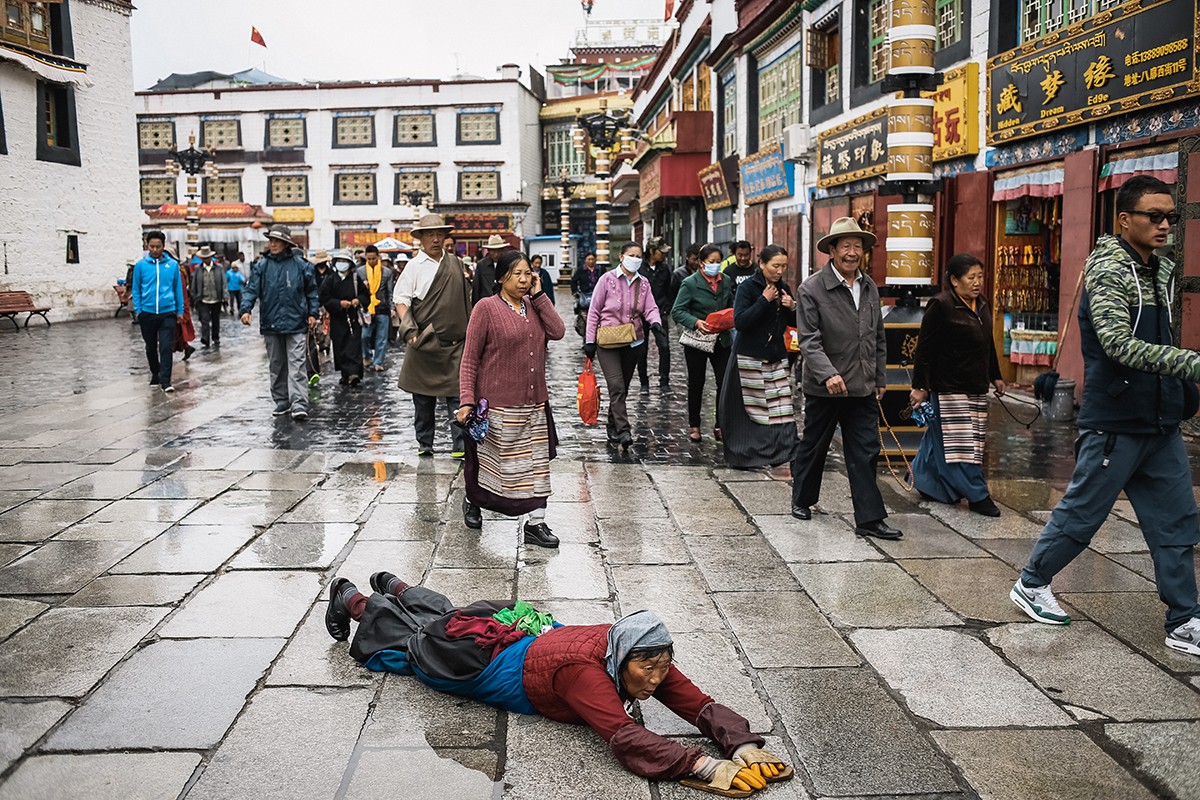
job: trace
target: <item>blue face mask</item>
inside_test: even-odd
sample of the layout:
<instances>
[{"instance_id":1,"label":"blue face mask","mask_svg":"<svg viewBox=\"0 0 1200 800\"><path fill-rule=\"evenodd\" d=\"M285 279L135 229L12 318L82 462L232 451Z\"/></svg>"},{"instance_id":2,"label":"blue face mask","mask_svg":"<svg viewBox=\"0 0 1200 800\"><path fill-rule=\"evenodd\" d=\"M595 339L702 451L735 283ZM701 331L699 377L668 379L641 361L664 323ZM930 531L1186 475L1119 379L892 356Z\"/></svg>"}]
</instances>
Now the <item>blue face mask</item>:
<instances>
[{"instance_id":1,"label":"blue face mask","mask_svg":"<svg viewBox=\"0 0 1200 800\"><path fill-rule=\"evenodd\" d=\"M622 259L622 266L628 273L632 274L638 272L642 264L642 259L634 256L624 256Z\"/></svg>"},{"instance_id":2,"label":"blue face mask","mask_svg":"<svg viewBox=\"0 0 1200 800\"><path fill-rule=\"evenodd\" d=\"M714 277L720 273L720 262L708 263L706 262L703 266L703 271L706 276L710 277Z\"/></svg>"}]
</instances>

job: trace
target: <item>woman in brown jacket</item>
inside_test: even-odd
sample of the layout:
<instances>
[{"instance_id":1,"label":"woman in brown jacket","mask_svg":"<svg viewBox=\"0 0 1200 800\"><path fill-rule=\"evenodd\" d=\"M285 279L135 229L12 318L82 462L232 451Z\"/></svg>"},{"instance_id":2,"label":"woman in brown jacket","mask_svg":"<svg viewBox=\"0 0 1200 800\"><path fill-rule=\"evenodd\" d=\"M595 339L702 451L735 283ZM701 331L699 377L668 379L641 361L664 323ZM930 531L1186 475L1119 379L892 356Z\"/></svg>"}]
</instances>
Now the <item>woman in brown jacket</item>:
<instances>
[{"instance_id":1,"label":"woman in brown jacket","mask_svg":"<svg viewBox=\"0 0 1200 800\"><path fill-rule=\"evenodd\" d=\"M915 353L910 402L915 409L928 399L934 412L911 468L914 485L925 499L953 505L965 496L972 511L996 518L1001 513L991 498L982 470L988 403L986 394L990 384L999 397L1005 392L992 335L992 321L989 307L982 297L984 271L981 262L972 255L957 254L947 264L944 290L928 302Z\"/></svg>"}]
</instances>

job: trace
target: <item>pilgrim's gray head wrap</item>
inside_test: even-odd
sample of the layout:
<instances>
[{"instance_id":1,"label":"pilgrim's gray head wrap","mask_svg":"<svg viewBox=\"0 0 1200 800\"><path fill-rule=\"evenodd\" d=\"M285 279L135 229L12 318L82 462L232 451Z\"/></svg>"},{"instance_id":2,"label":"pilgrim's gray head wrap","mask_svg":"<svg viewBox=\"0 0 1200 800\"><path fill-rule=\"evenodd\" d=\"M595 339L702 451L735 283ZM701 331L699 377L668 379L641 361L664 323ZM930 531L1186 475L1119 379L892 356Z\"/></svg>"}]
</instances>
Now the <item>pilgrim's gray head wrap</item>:
<instances>
[{"instance_id":1,"label":"pilgrim's gray head wrap","mask_svg":"<svg viewBox=\"0 0 1200 800\"><path fill-rule=\"evenodd\" d=\"M665 625L653 612L646 610L639 610L623 617L612 626L608 634L608 643L605 660L607 672L616 685L620 686L619 670L622 664L631 651L642 648L663 647L673 644L671 636Z\"/></svg>"}]
</instances>

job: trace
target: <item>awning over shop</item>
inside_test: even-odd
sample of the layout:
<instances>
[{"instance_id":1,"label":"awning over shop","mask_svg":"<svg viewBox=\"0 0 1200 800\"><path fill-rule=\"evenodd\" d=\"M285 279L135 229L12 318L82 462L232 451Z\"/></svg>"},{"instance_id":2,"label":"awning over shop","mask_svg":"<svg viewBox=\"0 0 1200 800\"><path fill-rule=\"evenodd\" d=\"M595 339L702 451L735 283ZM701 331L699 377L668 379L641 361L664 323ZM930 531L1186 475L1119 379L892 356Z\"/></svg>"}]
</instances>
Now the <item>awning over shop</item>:
<instances>
[{"instance_id":1,"label":"awning over shop","mask_svg":"<svg viewBox=\"0 0 1200 800\"><path fill-rule=\"evenodd\" d=\"M94 83L88 78L86 65L64 57L6 42L0 42L0 60L14 63L48 81L59 83L69 83L84 87L91 87Z\"/></svg>"},{"instance_id":2,"label":"awning over shop","mask_svg":"<svg viewBox=\"0 0 1200 800\"><path fill-rule=\"evenodd\" d=\"M992 200L1003 201L1027 196L1043 198L1063 195L1064 166L1062 161L1000 173L995 180Z\"/></svg>"},{"instance_id":3,"label":"awning over shop","mask_svg":"<svg viewBox=\"0 0 1200 800\"><path fill-rule=\"evenodd\" d=\"M1178 150L1173 147L1170 151L1116 159L1104 165L1101 172L1101 178L1099 187L1101 191L1117 188L1136 174L1153 176L1169 184L1175 183L1177 178L1179 155Z\"/></svg>"},{"instance_id":4,"label":"awning over shop","mask_svg":"<svg viewBox=\"0 0 1200 800\"><path fill-rule=\"evenodd\" d=\"M198 214L202 225L206 227L214 221L227 225L249 225L256 222L266 225L275 221L272 215L264 211L261 206L243 203L215 203L198 205ZM145 211L151 222L167 224L186 222L187 208L186 204L164 204L156 209L152 209Z\"/></svg>"}]
</instances>

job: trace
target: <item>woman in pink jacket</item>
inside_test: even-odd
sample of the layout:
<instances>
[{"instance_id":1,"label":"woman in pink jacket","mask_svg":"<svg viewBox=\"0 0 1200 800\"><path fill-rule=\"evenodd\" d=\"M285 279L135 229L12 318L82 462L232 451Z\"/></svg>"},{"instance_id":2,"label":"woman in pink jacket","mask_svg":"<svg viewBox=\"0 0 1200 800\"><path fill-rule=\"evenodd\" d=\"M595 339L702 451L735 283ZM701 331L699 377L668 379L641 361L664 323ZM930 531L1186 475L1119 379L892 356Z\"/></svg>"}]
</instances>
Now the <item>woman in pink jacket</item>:
<instances>
[{"instance_id":1,"label":"woman in pink jacket","mask_svg":"<svg viewBox=\"0 0 1200 800\"><path fill-rule=\"evenodd\" d=\"M588 314L584 351L588 358L594 359L599 355L599 364L606 382L609 401L607 424L608 443L628 451L633 441L626 408L627 389L640 355L647 346L647 329L654 335L659 348L667 348L666 334L662 327L659 312L648 282L639 275L642 259L642 247L636 243L630 242L621 247L619 266L603 274L597 281ZM633 325L633 340L598 348L598 333L601 328L627 325Z\"/></svg>"}]
</instances>

